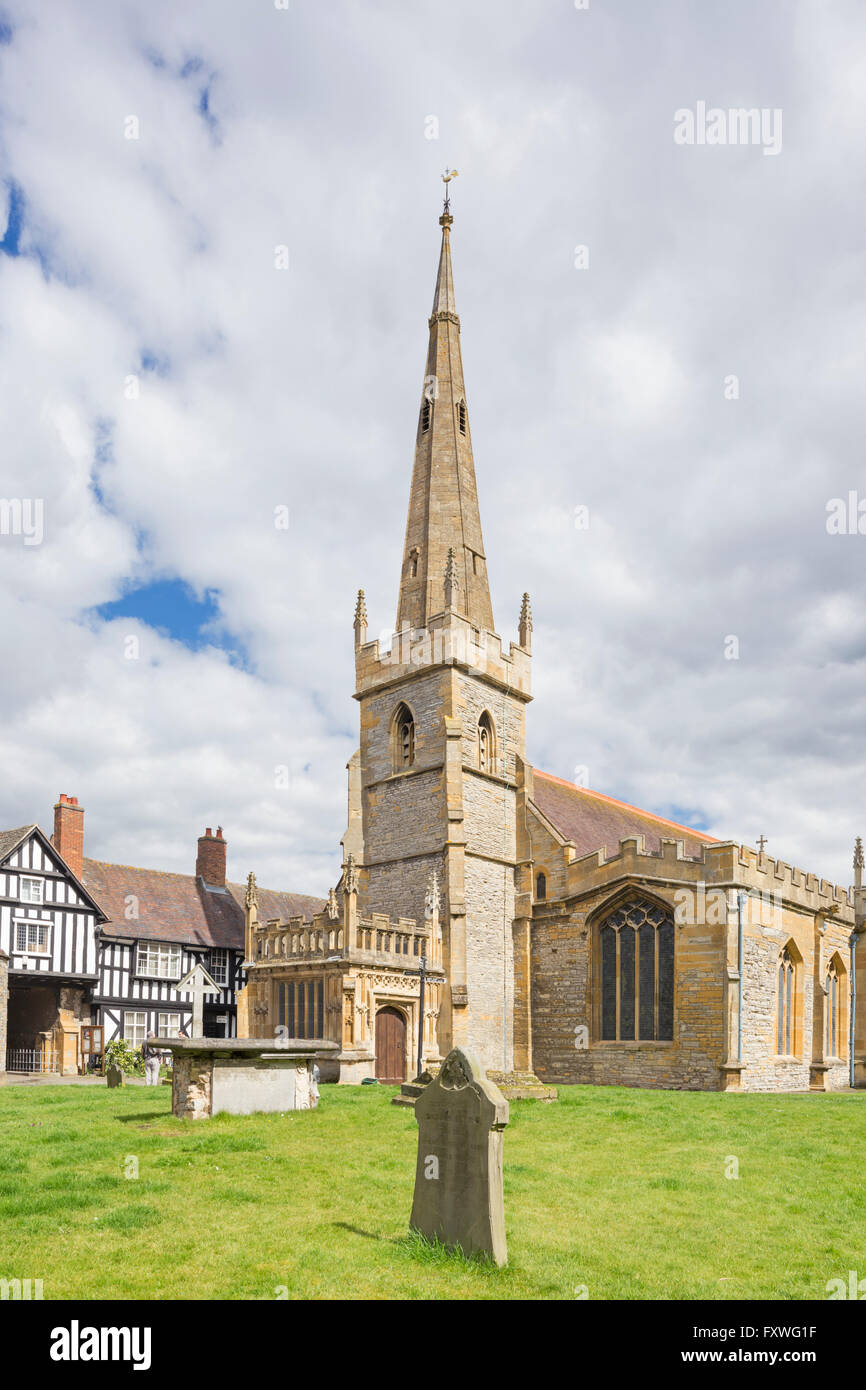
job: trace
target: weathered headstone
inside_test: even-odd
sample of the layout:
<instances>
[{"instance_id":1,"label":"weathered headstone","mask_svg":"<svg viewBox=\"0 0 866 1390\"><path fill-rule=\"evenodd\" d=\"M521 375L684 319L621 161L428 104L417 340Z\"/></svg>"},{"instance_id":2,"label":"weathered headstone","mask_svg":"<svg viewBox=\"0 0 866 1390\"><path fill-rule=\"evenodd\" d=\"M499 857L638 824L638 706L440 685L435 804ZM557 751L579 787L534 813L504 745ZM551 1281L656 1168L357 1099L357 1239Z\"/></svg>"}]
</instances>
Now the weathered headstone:
<instances>
[{"instance_id":1,"label":"weathered headstone","mask_svg":"<svg viewBox=\"0 0 866 1390\"><path fill-rule=\"evenodd\" d=\"M124 1073L117 1063L111 1063L106 1070L106 1081L109 1088L122 1087L125 1083Z\"/></svg>"},{"instance_id":2,"label":"weathered headstone","mask_svg":"<svg viewBox=\"0 0 866 1390\"><path fill-rule=\"evenodd\" d=\"M477 1058L458 1047L448 1055L437 1077L419 1094L414 1107L419 1126L419 1143L411 1227L429 1240L437 1239L447 1246L460 1246L465 1253L484 1255L501 1267L507 1262L502 1163L504 1126L508 1123L509 1106L497 1087L487 1079Z\"/></svg>"}]
</instances>

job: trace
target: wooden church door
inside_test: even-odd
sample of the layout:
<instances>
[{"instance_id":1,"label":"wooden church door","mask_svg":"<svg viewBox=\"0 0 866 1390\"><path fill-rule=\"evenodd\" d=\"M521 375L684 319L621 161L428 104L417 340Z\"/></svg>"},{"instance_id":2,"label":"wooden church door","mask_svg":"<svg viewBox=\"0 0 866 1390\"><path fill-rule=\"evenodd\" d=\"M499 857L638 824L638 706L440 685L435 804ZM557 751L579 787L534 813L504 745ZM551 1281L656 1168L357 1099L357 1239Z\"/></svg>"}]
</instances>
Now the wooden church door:
<instances>
[{"instance_id":1,"label":"wooden church door","mask_svg":"<svg viewBox=\"0 0 866 1390\"><path fill-rule=\"evenodd\" d=\"M402 1013L395 1008L386 1007L379 1010L376 1016L375 1039L375 1062L377 1079L386 1084L403 1084L405 1077L406 1022Z\"/></svg>"}]
</instances>

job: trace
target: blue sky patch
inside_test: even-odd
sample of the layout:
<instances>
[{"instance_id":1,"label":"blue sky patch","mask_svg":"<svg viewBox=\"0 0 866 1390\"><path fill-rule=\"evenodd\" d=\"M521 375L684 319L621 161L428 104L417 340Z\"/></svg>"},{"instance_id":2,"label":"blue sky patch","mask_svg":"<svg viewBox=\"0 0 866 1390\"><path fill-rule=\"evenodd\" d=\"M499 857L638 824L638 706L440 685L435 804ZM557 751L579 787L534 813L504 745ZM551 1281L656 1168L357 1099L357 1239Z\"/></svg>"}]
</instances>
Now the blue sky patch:
<instances>
[{"instance_id":1,"label":"blue sky patch","mask_svg":"<svg viewBox=\"0 0 866 1390\"><path fill-rule=\"evenodd\" d=\"M188 584L178 579L156 581L131 589L119 599L100 605L91 611L106 622L124 617L135 619L159 631L193 651L198 651L210 645L226 652L232 664L245 670L249 668L246 654L239 643L219 627L218 591L208 590L200 600ZM206 632L205 627L216 620L217 626Z\"/></svg>"},{"instance_id":2,"label":"blue sky patch","mask_svg":"<svg viewBox=\"0 0 866 1390\"><path fill-rule=\"evenodd\" d=\"M18 183L10 179L7 183L9 202L9 209L8 222L4 236L0 244L0 250L7 255L14 257L20 255L20 239L24 218L24 211L25 201L23 191Z\"/></svg>"}]
</instances>

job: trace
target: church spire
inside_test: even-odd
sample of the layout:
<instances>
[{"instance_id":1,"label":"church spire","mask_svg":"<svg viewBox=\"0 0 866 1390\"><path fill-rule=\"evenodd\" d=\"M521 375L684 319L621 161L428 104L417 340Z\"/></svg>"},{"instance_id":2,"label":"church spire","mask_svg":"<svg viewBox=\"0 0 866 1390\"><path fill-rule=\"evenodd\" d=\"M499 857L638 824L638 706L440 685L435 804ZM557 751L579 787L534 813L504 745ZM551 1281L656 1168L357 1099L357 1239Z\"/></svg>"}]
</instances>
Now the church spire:
<instances>
[{"instance_id":1,"label":"church spire","mask_svg":"<svg viewBox=\"0 0 866 1390\"><path fill-rule=\"evenodd\" d=\"M424 387L420 405L396 627L426 628L431 617L448 607L445 589L449 550L453 550L449 587L457 610L479 629L494 630L479 509L460 345L460 322L456 310L450 243L451 215L448 194L439 222L442 229L441 249L431 317ZM443 176L447 188L454 171Z\"/></svg>"}]
</instances>

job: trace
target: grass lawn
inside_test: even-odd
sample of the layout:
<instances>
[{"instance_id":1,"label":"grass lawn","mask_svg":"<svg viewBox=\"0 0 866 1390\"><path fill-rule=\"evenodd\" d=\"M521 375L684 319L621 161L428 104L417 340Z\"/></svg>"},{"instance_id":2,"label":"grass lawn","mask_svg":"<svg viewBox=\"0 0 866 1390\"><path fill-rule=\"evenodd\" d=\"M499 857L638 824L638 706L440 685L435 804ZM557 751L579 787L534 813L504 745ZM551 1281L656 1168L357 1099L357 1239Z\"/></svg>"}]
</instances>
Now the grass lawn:
<instances>
[{"instance_id":1,"label":"grass lawn","mask_svg":"<svg viewBox=\"0 0 866 1390\"><path fill-rule=\"evenodd\" d=\"M866 1138L866 1094L758 1096L561 1087L559 1103L516 1102L505 1135L505 1192L510 1266L500 1271L421 1246L407 1236L418 1132L412 1111L390 1106L391 1087L324 1087L317 1112L188 1122L170 1117L170 1088L0 1087L0 1278L42 1278L45 1299L490 1298L571 1299L585 1285L589 1299L825 1298L828 1279L866 1274L866 1188L859 1165ZM124 1177L129 1158L137 1159L139 1178ZM731 1155L738 1160L739 1178L725 1177Z\"/></svg>"}]
</instances>

